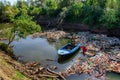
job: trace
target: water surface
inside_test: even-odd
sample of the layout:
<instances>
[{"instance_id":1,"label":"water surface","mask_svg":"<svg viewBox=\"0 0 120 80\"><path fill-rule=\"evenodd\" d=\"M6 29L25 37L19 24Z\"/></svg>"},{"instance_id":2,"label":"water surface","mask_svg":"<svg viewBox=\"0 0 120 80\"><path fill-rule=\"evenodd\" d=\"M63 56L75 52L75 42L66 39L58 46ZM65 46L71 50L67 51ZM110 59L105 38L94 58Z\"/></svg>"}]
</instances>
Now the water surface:
<instances>
[{"instance_id":1,"label":"water surface","mask_svg":"<svg viewBox=\"0 0 120 80\"><path fill-rule=\"evenodd\" d=\"M13 49L16 56L21 56L20 60L26 62L32 61L36 61L41 63L45 65L54 65L58 67L59 68L55 71L63 71L68 67L73 64L73 63L78 57L82 57L80 58L84 57L79 51L76 53L74 55L63 58L61 58L57 55L57 51L61 46L65 45L68 41L68 40L63 39L56 42L48 42L47 39L43 38L37 38L33 39L29 37L25 38L27 39L20 39L19 41L15 41L13 42L14 46L14 48ZM67 80L86 80L84 79L88 77L88 75L84 74L78 75L76 74L68 77L67 76ZM107 80L119 80L120 78L120 76L118 74L112 73L107 73ZM48 61L48 59L50 60L54 60L52 61Z\"/></svg>"}]
</instances>

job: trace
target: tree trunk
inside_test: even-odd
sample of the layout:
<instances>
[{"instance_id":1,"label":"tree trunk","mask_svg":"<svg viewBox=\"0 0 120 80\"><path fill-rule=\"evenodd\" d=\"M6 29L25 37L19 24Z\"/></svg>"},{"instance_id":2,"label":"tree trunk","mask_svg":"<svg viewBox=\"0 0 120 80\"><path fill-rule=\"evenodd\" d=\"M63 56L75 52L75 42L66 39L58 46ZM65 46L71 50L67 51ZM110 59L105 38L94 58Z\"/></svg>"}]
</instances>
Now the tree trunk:
<instances>
[{"instance_id":1,"label":"tree trunk","mask_svg":"<svg viewBox=\"0 0 120 80\"><path fill-rule=\"evenodd\" d=\"M10 46L10 45L13 41L15 37L15 34L14 34L9 37L9 41L7 45L8 45L9 48Z\"/></svg>"}]
</instances>

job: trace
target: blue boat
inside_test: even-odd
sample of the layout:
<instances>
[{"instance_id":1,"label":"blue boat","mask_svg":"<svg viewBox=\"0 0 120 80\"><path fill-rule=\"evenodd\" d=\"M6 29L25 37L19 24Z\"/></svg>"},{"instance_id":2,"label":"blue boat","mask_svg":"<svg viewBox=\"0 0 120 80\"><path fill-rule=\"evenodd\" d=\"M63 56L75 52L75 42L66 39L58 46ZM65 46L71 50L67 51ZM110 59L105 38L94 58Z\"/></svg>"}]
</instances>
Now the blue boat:
<instances>
[{"instance_id":1,"label":"blue boat","mask_svg":"<svg viewBox=\"0 0 120 80\"><path fill-rule=\"evenodd\" d=\"M81 48L79 47L83 45L81 43L77 44L74 46L70 43L67 44L59 49L58 52L58 54L62 56L62 55L66 55L75 53L75 52Z\"/></svg>"}]
</instances>

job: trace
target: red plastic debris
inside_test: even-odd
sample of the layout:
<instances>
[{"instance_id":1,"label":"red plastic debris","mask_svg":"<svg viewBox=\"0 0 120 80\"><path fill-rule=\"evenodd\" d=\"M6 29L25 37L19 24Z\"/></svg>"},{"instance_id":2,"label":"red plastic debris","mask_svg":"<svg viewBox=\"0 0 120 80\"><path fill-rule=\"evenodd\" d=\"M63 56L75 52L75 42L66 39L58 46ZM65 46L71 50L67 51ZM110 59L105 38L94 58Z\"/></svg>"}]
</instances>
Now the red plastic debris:
<instances>
[{"instance_id":1,"label":"red plastic debris","mask_svg":"<svg viewBox=\"0 0 120 80\"><path fill-rule=\"evenodd\" d=\"M83 52L86 52L87 50L88 49L84 46L79 47L82 48Z\"/></svg>"}]
</instances>

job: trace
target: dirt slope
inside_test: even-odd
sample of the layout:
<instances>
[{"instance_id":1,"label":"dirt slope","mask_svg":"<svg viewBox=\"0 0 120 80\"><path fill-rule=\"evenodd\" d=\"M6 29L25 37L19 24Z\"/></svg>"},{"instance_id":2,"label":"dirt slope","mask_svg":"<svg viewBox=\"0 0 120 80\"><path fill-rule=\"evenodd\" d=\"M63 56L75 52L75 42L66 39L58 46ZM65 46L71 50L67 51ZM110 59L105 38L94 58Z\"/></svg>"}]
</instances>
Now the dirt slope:
<instances>
[{"instance_id":1,"label":"dirt slope","mask_svg":"<svg viewBox=\"0 0 120 80\"><path fill-rule=\"evenodd\" d=\"M14 68L10 63L9 65L8 61L11 61L19 65L21 65L16 61L12 60L9 56L5 55L4 52L0 51L0 80L3 80L1 79L6 80L31 80L27 78L22 74L18 71L14 69Z\"/></svg>"}]
</instances>

